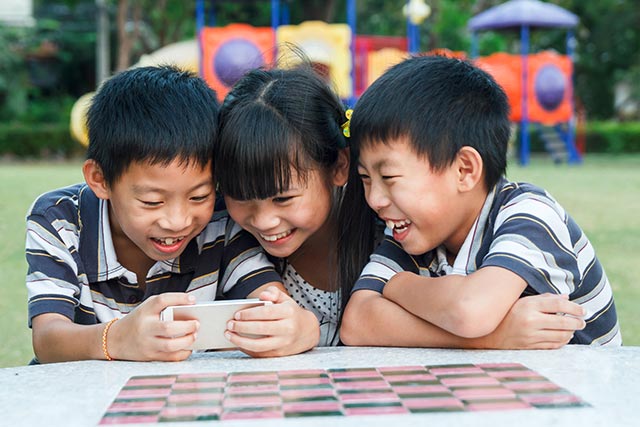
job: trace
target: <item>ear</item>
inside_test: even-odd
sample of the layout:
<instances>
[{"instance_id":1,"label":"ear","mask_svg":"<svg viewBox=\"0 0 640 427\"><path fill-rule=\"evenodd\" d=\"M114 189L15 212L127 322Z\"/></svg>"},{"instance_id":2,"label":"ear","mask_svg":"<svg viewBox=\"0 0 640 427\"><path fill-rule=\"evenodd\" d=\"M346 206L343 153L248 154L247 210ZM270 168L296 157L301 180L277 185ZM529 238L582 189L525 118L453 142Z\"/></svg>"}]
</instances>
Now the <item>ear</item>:
<instances>
[{"instance_id":1,"label":"ear","mask_svg":"<svg viewBox=\"0 0 640 427\"><path fill-rule=\"evenodd\" d=\"M455 164L457 175L457 182L458 190L462 192L467 192L472 190L478 186L484 185L484 174L482 157L475 148L468 146L463 146L458 152L456 157Z\"/></svg>"},{"instance_id":2,"label":"ear","mask_svg":"<svg viewBox=\"0 0 640 427\"><path fill-rule=\"evenodd\" d=\"M347 182L349 173L350 153L348 148L339 149L338 158L334 167L333 172L333 177L332 181L335 186L344 186Z\"/></svg>"},{"instance_id":3,"label":"ear","mask_svg":"<svg viewBox=\"0 0 640 427\"><path fill-rule=\"evenodd\" d=\"M108 200L109 198L110 191L101 168L94 160L90 159L84 162L82 169L85 181L98 198Z\"/></svg>"}]
</instances>

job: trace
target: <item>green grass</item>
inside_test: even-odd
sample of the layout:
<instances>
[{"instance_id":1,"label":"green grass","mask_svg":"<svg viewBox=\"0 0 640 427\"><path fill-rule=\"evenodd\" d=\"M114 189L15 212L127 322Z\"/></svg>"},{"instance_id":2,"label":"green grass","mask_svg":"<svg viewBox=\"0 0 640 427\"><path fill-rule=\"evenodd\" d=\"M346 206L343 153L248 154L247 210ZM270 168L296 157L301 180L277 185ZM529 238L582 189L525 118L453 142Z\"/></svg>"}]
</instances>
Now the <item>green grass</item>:
<instances>
[{"instance_id":1,"label":"green grass","mask_svg":"<svg viewBox=\"0 0 640 427\"><path fill-rule=\"evenodd\" d=\"M640 301L640 284L635 283L640 274L640 187L640 155L613 157L591 155L581 166L555 165L547 158L534 158L530 166L524 168L514 164L509 165L509 179L532 182L545 188L568 210L589 236L606 270L613 287L625 345L640 345L640 311L636 309ZM34 198L46 190L81 181L80 163L23 163L15 164L3 162L0 167L0 234L5 242L0 246L0 277L4 278L0 291L0 344L0 367L24 365L32 358L30 331L27 326L27 298L24 280L26 265L24 258L24 216Z\"/></svg>"},{"instance_id":2,"label":"green grass","mask_svg":"<svg viewBox=\"0 0 640 427\"><path fill-rule=\"evenodd\" d=\"M32 358L31 334L27 324L27 294L25 285L26 263L24 255L25 229L25 215L33 200L40 194L50 189L82 181L81 163L66 163L50 164L46 163L14 164L3 162L0 166L0 234L4 242L0 247L0 276L4 282L0 286L0 342L0 367L24 365Z\"/></svg>"},{"instance_id":3,"label":"green grass","mask_svg":"<svg viewBox=\"0 0 640 427\"><path fill-rule=\"evenodd\" d=\"M579 166L555 165L546 158L533 160L530 166L524 168L514 164L509 165L508 176L510 180L531 182L544 188L557 199L582 228L591 241L612 285L615 301L625 345L640 345L640 312L637 308L640 301L640 283L636 282L640 276L640 204L640 154L619 156L587 156L583 165Z\"/></svg>"}]
</instances>

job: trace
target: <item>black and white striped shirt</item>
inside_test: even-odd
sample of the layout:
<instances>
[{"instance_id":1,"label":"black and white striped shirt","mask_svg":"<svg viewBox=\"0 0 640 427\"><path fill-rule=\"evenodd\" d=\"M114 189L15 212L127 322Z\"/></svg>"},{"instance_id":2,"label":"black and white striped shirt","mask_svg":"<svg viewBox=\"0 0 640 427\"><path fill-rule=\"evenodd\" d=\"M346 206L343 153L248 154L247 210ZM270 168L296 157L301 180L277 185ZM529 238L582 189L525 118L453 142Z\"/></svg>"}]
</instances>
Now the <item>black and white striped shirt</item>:
<instances>
[{"instance_id":1,"label":"black and white striped shirt","mask_svg":"<svg viewBox=\"0 0 640 427\"><path fill-rule=\"evenodd\" d=\"M621 345L622 340L611 286L590 242L577 224L547 192L530 184L509 182L503 179L488 196L480 214L466 238L452 266L448 264L445 250L441 247L422 255L414 256L407 254L388 232L383 242L371 256L353 290L367 289L381 292L387 281L398 272L405 271L432 277L450 274L467 275L483 267L494 266L505 268L522 277L528 284L522 296L546 293L568 294L570 300L581 305L586 311L586 328L580 331L576 331L571 344Z\"/></svg>"},{"instance_id":2,"label":"black and white striped shirt","mask_svg":"<svg viewBox=\"0 0 640 427\"><path fill-rule=\"evenodd\" d=\"M86 184L78 184L43 194L35 201L27 216L26 256L28 265L26 282L28 293L29 327L34 316L45 313L59 313L80 324L102 323L127 314L149 296L166 292L189 292L199 301L209 301L218 298L244 298L254 290L267 283L281 280L260 246L250 234L236 225L230 224L225 210L215 212L210 222L200 234L189 243L179 258L156 262L148 272L144 291L137 284L137 276L118 261L111 237L107 202L98 199Z\"/></svg>"}]
</instances>

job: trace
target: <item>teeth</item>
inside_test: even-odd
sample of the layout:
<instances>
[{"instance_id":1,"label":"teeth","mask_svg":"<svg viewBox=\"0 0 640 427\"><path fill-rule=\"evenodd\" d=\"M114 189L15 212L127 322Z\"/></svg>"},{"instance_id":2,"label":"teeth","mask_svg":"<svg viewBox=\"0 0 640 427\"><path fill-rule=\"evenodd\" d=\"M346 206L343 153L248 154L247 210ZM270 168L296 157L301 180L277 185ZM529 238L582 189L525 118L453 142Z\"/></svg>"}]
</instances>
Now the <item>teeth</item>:
<instances>
[{"instance_id":1,"label":"teeth","mask_svg":"<svg viewBox=\"0 0 640 427\"><path fill-rule=\"evenodd\" d=\"M173 244L183 240L184 238L185 237L180 237L178 238L173 238L155 239L157 240L161 243L165 245L173 245Z\"/></svg>"},{"instance_id":2,"label":"teeth","mask_svg":"<svg viewBox=\"0 0 640 427\"><path fill-rule=\"evenodd\" d=\"M399 221L387 220L386 221L386 225L389 229L394 230L400 232L404 231L407 227L407 226L411 224L411 221L407 219Z\"/></svg>"},{"instance_id":3,"label":"teeth","mask_svg":"<svg viewBox=\"0 0 640 427\"><path fill-rule=\"evenodd\" d=\"M288 230L286 231L278 234L272 235L266 235L260 234L260 237L265 240L269 242L273 242L277 240L285 237L291 234L292 230Z\"/></svg>"}]
</instances>

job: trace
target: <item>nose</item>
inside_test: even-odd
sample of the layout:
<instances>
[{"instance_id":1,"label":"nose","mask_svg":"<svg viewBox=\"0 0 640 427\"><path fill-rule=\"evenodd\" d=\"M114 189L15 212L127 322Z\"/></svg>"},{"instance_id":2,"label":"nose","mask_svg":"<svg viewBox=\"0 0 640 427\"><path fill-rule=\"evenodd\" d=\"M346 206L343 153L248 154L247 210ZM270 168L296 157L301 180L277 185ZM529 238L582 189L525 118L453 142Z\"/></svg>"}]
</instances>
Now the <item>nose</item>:
<instances>
[{"instance_id":1,"label":"nose","mask_svg":"<svg viewBox=\"0 0 640 427\"><path fill-rule=\"evenodd\" d=\"M163 212L163 213L159 222L160 227L168 231L176 233L184 230L190 227L193 222L193 215L187 203L176 202L167 205Z\"/></svg>"},{"instance_id":2,"label":"nose","mask_svg":"<svg viewBox=\"0 0 640 427\"><path fill-rule=\"evenodd\" d=\"M250 222L251 226L257 230L265 232L271 230L275 229L279 224L279 218L276 214L273 209L269 208L266 204L260 204L254 208L251 215Z\"/></svg>"},{"instance_id":3,"label":"nose","mask_svg":"<svg viewBox=\"0 0 640 427\"><path fill-rule=\"evenodd\" d=\"M365 187L365 197L369 205L374 211L378 212L382 209L390 205L390 201L388 195L384 189L382 185L372 182L371 184Z\"/></svg>"}]
</instances>

